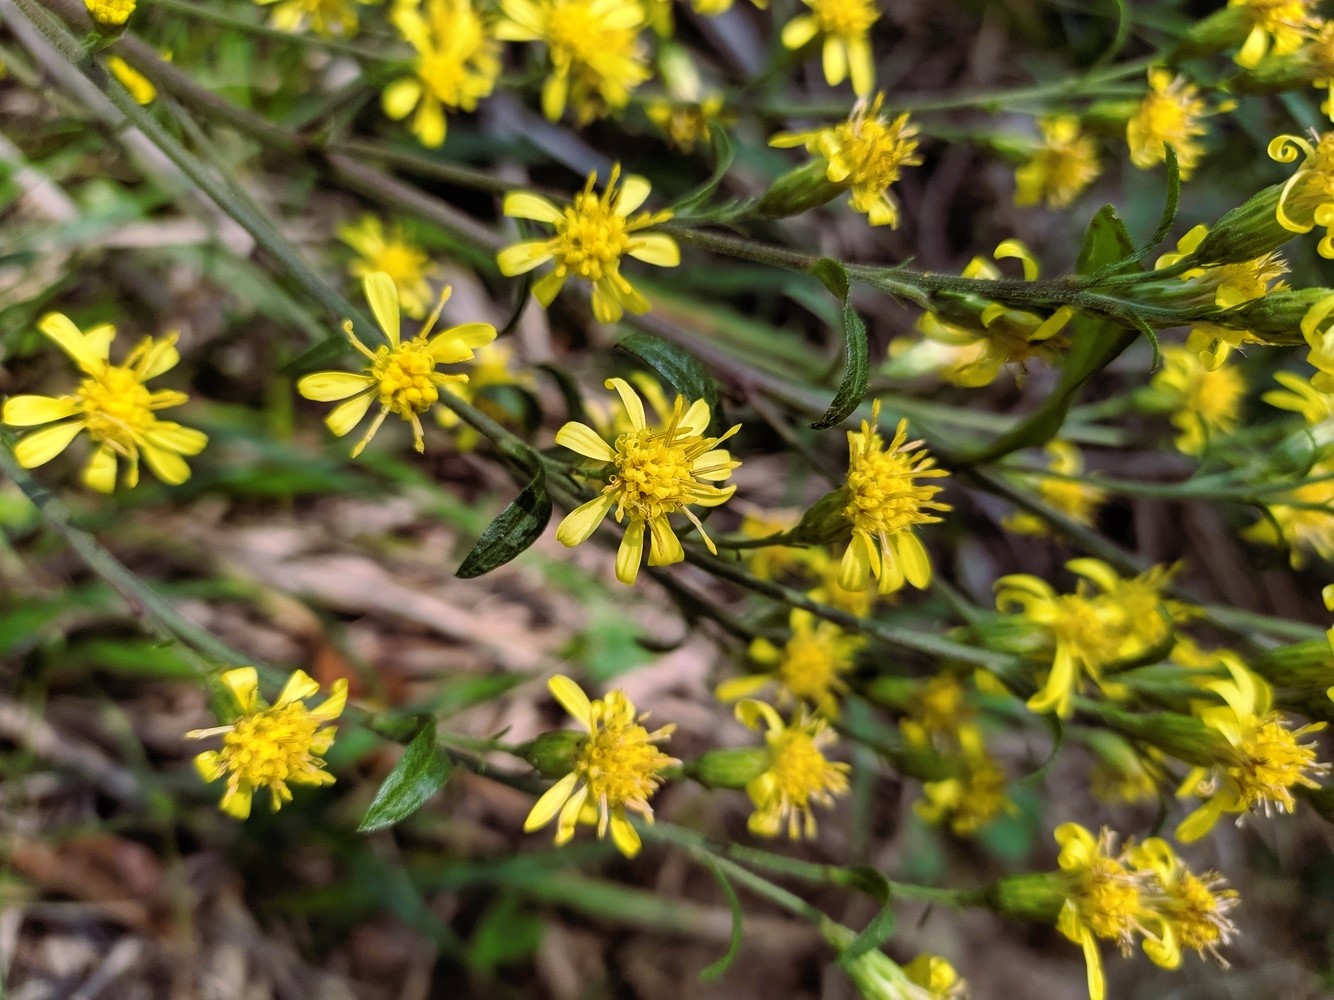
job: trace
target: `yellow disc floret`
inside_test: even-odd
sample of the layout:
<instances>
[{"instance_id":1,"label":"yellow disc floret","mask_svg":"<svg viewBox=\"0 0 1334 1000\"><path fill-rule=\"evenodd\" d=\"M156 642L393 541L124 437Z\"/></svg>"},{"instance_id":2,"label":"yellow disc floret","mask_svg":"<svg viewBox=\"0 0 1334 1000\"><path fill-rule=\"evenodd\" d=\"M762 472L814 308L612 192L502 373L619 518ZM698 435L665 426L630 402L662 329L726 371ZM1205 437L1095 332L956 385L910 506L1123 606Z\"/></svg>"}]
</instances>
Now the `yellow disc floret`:
<instances>
[{"instance_id":1,"label":"yellow disc floret","mask_svg":"<svg viewBox=\"0 0 1334 1000\"><path fill-rule=\"evenodd\" d=\"M1127 136L1131 162L1137 167L1148 168L1166 160L1166 144L1171 144L1176 151L1181 177L1186 179L1203 156L1204 148L1196 140L1207 131L1198 121L1205 114L1206 106L1196 87L1165 69L1155 68L1148 72L1149 91L1127 125Z\"/></svg>"},{"instance_id":2,"label":"yellow disc floret","mask_svg":"<svg viewBox=\"0 0 1334 1000\"><path fill-rule=\"evenodd\" d=\"M785 828L790 839L813 838L818 830L813 810L814 805L831 806L836 795L843 794L848 788L849 764L828 761L822 749L835 739L825 719L807 717L802 709L786 724L772 707L762 702L744 699L736 707L737 718L753 730L763 722L766 728L767 768L745 788L755 807L748 824L752 834L775 837Z\"/></svg>"}]
</instances>

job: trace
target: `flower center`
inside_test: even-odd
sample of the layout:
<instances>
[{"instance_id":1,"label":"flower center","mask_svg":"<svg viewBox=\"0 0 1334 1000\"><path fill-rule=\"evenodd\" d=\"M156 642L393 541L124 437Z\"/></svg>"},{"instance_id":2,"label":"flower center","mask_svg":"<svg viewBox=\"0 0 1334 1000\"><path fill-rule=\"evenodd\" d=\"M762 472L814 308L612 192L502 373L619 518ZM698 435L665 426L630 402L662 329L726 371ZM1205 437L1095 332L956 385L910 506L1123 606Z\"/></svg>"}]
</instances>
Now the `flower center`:
<instances>
[{"instance_id":1,"label":"flower center","mask_svg":"<svg viewBox=\"0 0 1334 1000\"><path fill-rule=\"evenodd\" d=\"M404 243L390 240L380 250L370 256L370 270L386 272L393 279L396 285L411 284L421 277L426 258L422 252Z\"/></svg>"},{"instance_id":2,"label":"flower center","mask_svg":"<svg viewBox=\"0 0 1334 1000\"><path fill-rule=\"evenodd\" d=\"M643 429L619 436L616 443L616 474L611 480L608 488L619 491L621 508L628 510L632 518L652 521L666 513L679 510L688 500L688 487L694 484L690 458L685 448L663 433Z\"/></svg>"},{"instance_id":3,"label":"flower center","mask_svg":"<svg viewBox=\"0 0 1334 1000\"><path fill-rule=\"evenodd\" d=\"M564 273L573 273L594 283L618 270L619 260L630 245L625 219L618 215L609 202L586 191L579 194L557 223L557 246L554 252L558 268Z\"/></svg>"},{"instance_id":4,"label":"flower center","mask_svg":"<svg viewBox=\"0 0 1334 1000\"><path fill-rule=\"evenodd\" d=\"M663 735L662 731L651 733L638 722L628 701L618 692L612 692L607 698L593 702L591 732L576 755L575 769L587 784L592 801L611 807L646 803L661 783L658 772L674 761L655 746L653 740Z\"/></svg>"},{"instance_id":5,"label":"flower center","mask_svg":"<svg viewBox=\"0 0 1334 1000\"><path fill-rule=\"evenodd\" d=\"M558 5L549 11L547 23L547 40L553 52L553 60L557 63L571 63L594 64L612 53L624 51L631 46L633 35L630 31L605 27L603 16L593 10L593 4L588 2L572 2Z\"/></svg>"},{"instance_id":6,"label":"flower center","mask_svg":"<svg viewBox=\"0 0 1334 1000\"><path fill-rule=\"evenodd\" d=\"M879 16L876 6L871 0L812 0L811 6L821 29L824 33L846 37L860 37L865 35Z\"/></svg>"},{"instance_id":7,"label":"flower center","mask_svg":"<svg viewBox=\"0 0 1334 1000\"><path fill-rule=\"evenodd\" d=\"M1298 743L1296 733L1283 725L1278 713L1271 713L1245 735L1240 748L1246 759L1245 763L1233 772L1239 794L1247 808L1270 802L1278 803L1285 811L1291 811L1294 801L1290 788L1298 784L1312 784L1307 772L1318 769L1314 746Z\"/></svg>"},{"instance_id":8,"label":"flower center","mask_svg":"<svg viewBox=\"0 0 1334 1000\"><path fill-rule=\"evenodd\" d=\"M837 675L845 665L845 659L827 638L818 631L794 634L786 645L778 673L782 683L795 699L818 705L830 696L831 692L842 687Z\"/></svg>"},{"instance_id":9,"label":"flower center","mask_svg":"<svg viewBox=\"0 0 1334 1000\"><path fill-rule=\"evenodd\" d=\"M907 116L901 116L891 123L873 115L855 117L837 126L835 130L842 157L850 171L850 182L853 187L882 190L899 181L902 165L920 162L913 155L919 143L910 137L915 131L906 128Z\"/></svg>"},{"instance_id":10,"label":"flower center","mask_svg":"<svg viewBox=\"0 0 1334 1000\"><path fill-rule=\"evenodd\" d=\"M302 703L295 703L266 709L238 720L234 727L224 735L221 753L224 768L242 781L256 787L276 787L320 768L324 762L310 752L320 723Z\"/></svg>"},{"instance_id":11,"label":"flower center","mask_svg":"<svg viewBox=\"0 0 1334 1000\"><path fill-rule=\"evenodd\" d=\"M1197 951L1206 950L1225 940L1225 931L1230 929L1230 923L1225 916L1223 902L1236 897L1234 892L1230 897L1226 891L1220 900L1203 880L1189 872L1183 872L1179 882L1169 890L1172 916L1182 944Z\"/></svg>"},{"instance_id":12,"label":"flower center","mask_svg":"<svg viewBox=\"0 0 1334 1000\"><path fill-rule=\"evenodd\" d=\"M453 53L432 49L422 54L417 67L418 76L435 97L447 106L456 107L463 103L463 85L468 79L466 69L462 61ZM393 271L387 267L383 268L393 275Z\"/></svg>"},{"instance_id":13,"label":"flower center","mask_svg":"<svg viewBox=\"0 0 1334 1000\"><path fill-rule=\"evenodd\" d=\"M1111 858L1099 857L1094 859L1085 874L1079 903L1082 920L1097 937L1128 942L1135 925L1135 918L1140 906L1140 893L1135 878L1123 865Z\"/></svg>"},{"instance_id":14,"label":"flower center","mask_svg":"<svg viewBox=\"0 0 1334 1000\"><path fill-rule=\"evenodd\" d=\"M432 378L437 362L425 347L426 340L420 337L403 343L397 350L384 345L379 348L372 364L371 374L376 380L381 404L390 411L405 418L427 410L438 400L438 390Z\"/></svg>"},{"instance_id":15,"label":"flower center","mask_svg":"<svg viewBox=\"0 0 1334 1000\"><path fill-rule=\"evenodd\" d=\"M844 787L845 782L839 780L840 772L831 766L809 733L804 729L788 727L772 738L769 744L771 762L769 770L773 778L778 795L799 809L807 808L810 798Z\"/></svg>"},{"instance_id":16,"label":"flower center","mask_svg":"<svg viewBox=\"0 0 1334 1000\"><path fill-rule=\"evenodd\" d=\"M860 457L850 468L846 481L851 497L844 511L845 517L859 530L874 535L889 535L927 519L920 507L940 488L915 485L914 479L917 469L912 455L896 451L886 452L876 449Z\"/></svg>"},{"instance_id":17,"label":"flower center","mask_svg":"<svg viewBox=\"0 0 1334 1000\"><path fill-rule=\"evenodd\" d=\"M151 394L133 371L125 367L107 366L100 374L84 379L77 391L90 437L95 441L108 443L127 449L133 448L137 437L155 421L151 408Z\"/></svg>"}]
</instances>

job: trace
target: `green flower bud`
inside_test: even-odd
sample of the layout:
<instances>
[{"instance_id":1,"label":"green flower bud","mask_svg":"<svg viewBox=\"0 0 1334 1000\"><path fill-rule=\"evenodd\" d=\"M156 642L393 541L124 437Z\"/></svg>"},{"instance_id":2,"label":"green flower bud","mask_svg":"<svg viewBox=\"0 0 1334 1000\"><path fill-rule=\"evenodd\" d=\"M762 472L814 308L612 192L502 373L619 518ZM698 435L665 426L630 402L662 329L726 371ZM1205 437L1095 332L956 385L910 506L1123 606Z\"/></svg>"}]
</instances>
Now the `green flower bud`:
<instances>
[{"instance_id":1,"label":"green flower bud","mask_svg":"<svg viewBox=\"0 0 1334 1000\"><path fill-rule=\"evenodd\" d=\"M765 749L749 747L716 749L707 752L695 761L688 763L685 768L685 774L708 788L744 789L750 781L760 776L769 767L769 755Z\"/></svg>"},{"instance_id":2,"label":"green flower bud","mask_svg":"<svg viewBox=\"0 0 1334 1000\"><path fill-rule=\"evenodd\" d=\"M788 532L787 539L791 544L808 545L829 544L847 538L851 530L844 513L851 495L845 486L824 495L804 513L798 524Z\"/></svg>"},{"instance_id":3,"label":"green flower bud","mask_svg":"<svg viewBox=\"0 0 1334 1000\"><path fill-rule=\"evenodd\" d=\"M1273 185L1259 192L1242 205L1229 211L1210 227L1210 231L1195 252L1200 265L1243 263L1272 252L1298 235L1280 226L1277 217L1277 208L1282 185Z\"/></svg>"},{"instance_id":4,"label":"green flower bud","mask_svg":"<svg viewBox=\"0 0 1334 1000\"><path fill-rule=\"evenodd\" d=\"M1130 739L1146 743L1190 764L1207 767L1222 763L1236 762L1236 751L1222 734L1195 717L1169 712L1129 713L1102 702L1091 707L1111 729Z\"/></svg>"},{"instance_id":5,"label":"green flower bud","mask_svg":"<svg viewBox=\"0 0 1334 1000\"><path fill-rule=\"evenodd\" d=\"M1334 683L1334 652L1327 639L1321 638L1288 645L1262 652L1250 661L1251 669L1275 686L1299 689L1319 689L1323 691Z\"/></svg>"},{"instance_id":6,"label":"green flower bud","mask_svg":"<svg viewBox=\"0 0 1334 1000\"><path fill-rule=\"evenodd\" d=\"M994 911L1000 914L1054 925L1068 894L1069 886L1065 877L1057 872L1019 874L1005 877L996 882L987 893L987 905Z\"/></svg>"},{"instance_id":7,"label":"green flower bud","mask_svg":"<svg viewBox=\"0 0 1334 1000\"><path fill-rule=\"evenodd\" d=\"M1305 341L1300 331L1300 324L1307 311L1320 300L1334 294L1334 289L1315 287L1302 289L1271 292L1228 311L1228 325L1248 329L1260 335L1269 343L1303 345Z\"/></svg>"},{"instance_id":8,"label":"green flower bud","mask_svg":"<svg viewBox=\"0 0 1334 1000\"><path fill-rule=\"evenodd\" d=\"M1309 84L1318 74L1315 67L1302 58L1291 56L1271 57L1265 59L1258 65L1232 80L1231 87L1236 93L1251 94L1270 94L1286 92Z\"/></svg>"},{"instance_id":9,"label":"green flower bud","mask_svg":"<svg viewBox=\"0 0 1334 1000\"><path fill-rule=\"evenodd\" d=\"M1180 39L1169 57L1170 62L1207 56L1239 46L1245 39L1252 26L1251 14L1243 6L1228 6L1194 24Z\"/></svg>"},{"instance_id":10,"label":"green flower bud","mask_svg":"<svg viewBox=\"0 0 1334 1000\"><path fill-rule=\"evenodd\" d=\"M519 755L544 777L553 778L563 777L574 770L576 755L586 736L572 730L561 730L543 733L533 740L519 748Z\"/></svg>"},{"instance_id":11,"label":"green flower bud","mask_svg":"<svg viewBox=\"0 0 1334 1000\"><path fill-rule=\"evenodd\" d=\"M827 203L846 191L848 187L830 181L826 175L827 165L823 158L815 159L781 176L760 199L753 209L755 215L770 218L782 218L797 215Z\"/></svg>"}]
</instances>

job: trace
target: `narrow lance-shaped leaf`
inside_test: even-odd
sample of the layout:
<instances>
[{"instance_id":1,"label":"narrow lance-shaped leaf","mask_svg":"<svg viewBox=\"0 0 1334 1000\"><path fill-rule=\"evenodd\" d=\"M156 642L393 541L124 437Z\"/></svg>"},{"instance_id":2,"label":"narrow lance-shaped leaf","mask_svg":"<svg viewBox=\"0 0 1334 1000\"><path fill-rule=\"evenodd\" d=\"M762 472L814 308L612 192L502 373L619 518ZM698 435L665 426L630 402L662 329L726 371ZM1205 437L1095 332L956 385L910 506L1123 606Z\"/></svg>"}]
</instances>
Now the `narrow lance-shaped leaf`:
<instances>
[{"instance_id":1,"label":"narrow lance-shaped leaf","mask_svg":"<svg viewBox=\"0 0 1334 1000\"><path fill-rule=\"evenodd\" d=\"M644 333L634 333L616 343L617 348L633 355L658 374L667 385L689 403L702 398L709 406L711 415L711 429L719 424L719 390L716 382L695 358L678 346L658 337Z\"/></svg>"},{"instance_id":2,"label":"narrow lance-shaped leaf","mask_svg":"<svg viewBox=\"0 0 1334 1000\"><path fill-rule=\"evenodd\" d=\"M846 369L842 382L824 415L810 426L815 429L826 429L837 425L854 412L864 399L869 379L869 352L867 330L864 322L851 303L849 278L844 268L838 262L823 257L809 269L842 304L842 328L845 341Z\"/></svg>"},{"instance_id":3,"label":"narrow lance-shaped leaf","mask_svg":"<svg viewBox=\"0 0 1334 1000\"><path fill-rule=\"evenodd\" d=\"M552 515L552 502L547 491L545 470L540 460L532 462L533 478L513 501L505 507L484 531L456 571L458 578L470 579L483 575L512 560L532 545L544 530Z\"/></svg>"},{"instance_id":4,"label":"narrow lance-shaped leaf","mask_svg":"<svg viewBox=\"0 0 1334 1000\"><path fill-rule=\"evenodd\" d=\"M437 745L434 719L426 719L398 762L384 781L358 827L359 832L371 832L399 822L414 812L444 785L452 772L452 763Z\"/></svg>"}]
</instances>

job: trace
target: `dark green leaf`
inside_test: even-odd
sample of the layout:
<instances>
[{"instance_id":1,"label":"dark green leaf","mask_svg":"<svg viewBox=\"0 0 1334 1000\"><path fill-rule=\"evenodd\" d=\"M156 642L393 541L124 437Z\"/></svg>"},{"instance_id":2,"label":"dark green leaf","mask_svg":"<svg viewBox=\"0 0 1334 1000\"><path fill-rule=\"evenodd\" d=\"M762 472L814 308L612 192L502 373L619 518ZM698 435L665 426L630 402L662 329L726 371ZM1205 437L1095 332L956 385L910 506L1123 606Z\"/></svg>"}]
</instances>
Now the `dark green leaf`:
<instances>
[{"instance_id":1,"label":"dark green leaf","mask_svg":"<svg viewBox=\"0 0 1334 1000\"><path fill-rule=\"evenodd\" d=\"M815 429L827 429L840 423L856 410L865 396L869 378L869 354L867 330L864 322L851 304L849 279L841 264L824 257L809 269L842 304L842 325L847 365L842 382L824 415L810 426Z\"/></svg>"},{"instance_id":2,"label":"dark green leaf","mask_svg":"<svg viewBox=\"0 0 1334 1000\"><path fill-rule=\"evenodd\" d=\"M715 122L711 122L709 126L711 146L715 169L705 182L686 194L671 207L675 216L690 216L694 210L703 206L712 196L725 176L733 161L734 156L726 130Z\"/></svg>"},{"instance_id":3,"label":"dark green leaf","mask_svg":"<svg viewBox=\"0 0 1334 1000\"><path fill-rule=\"evenodd\" d=\"M468 579L482 575L513 559L531 546L544 530L552 515L552 502L547 492L545 471L540 463L534 465L534 478L485 530L456 572L457 577Z\"/></svg>"},{"instance_id":4,"label":"dark green leaf","mask_svg":"<svg viewBox=\"0 0 1334 1000\"><path fill-rule=\"evenodd\" d=\"M452 771L450 759L437 747L434 719L427 719L406 749L402 757L384 781L358 827L358 832L371 832L399 822L415 811L446 783Z\"/></svg>"},{"instance_id":5,"label":"dark green leaf","mask_svg":"<svg viewBox=\"0 0 1334 1000\"><path fill-rule=\"evenodd\" d=\"M721 977L728 969L738 953L743 940L743 911L737 894L719 865L705 854L701 859L714 875L720 886L728 903L732 919L731 933L728 947L723 956L699 972L700 980L711 980Z\"/></svg>"},{"instance_id":6,"label":"dark green leaf","mask_svg":"<svg viewBox=\"0 0 1334 1000\"><path fill-rule=\"evenodd\" d=\"M709 406L714 424L718 423L719 391L715 381L694 357L676 345L648 333L634 333L619 341L615 347L633 355L654 371L678 394L685 398L687 404L702 398Z\"/></svg>"},{"instance_id":7,"label":"dark green leaf","mask_svg":"<svg viewBox=\"0 0 1334 1000\"><path fill-rule=\"evenodd\" d=\"M862 955L880 946L892 933L895 921L891 884L883 874L870 866L858 865L842 869L840 882L865 892L877 899L882 905L879 911L840 955L838 965L845 967Z\"/></svg>"}]
</instances>

